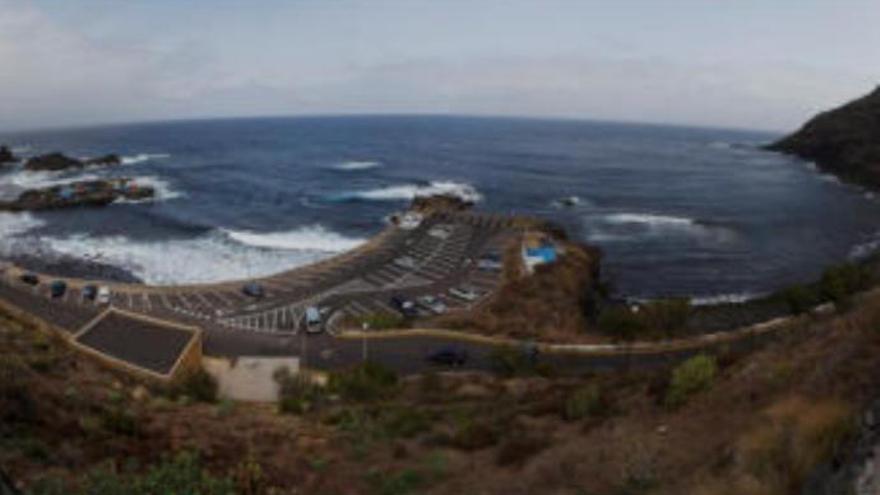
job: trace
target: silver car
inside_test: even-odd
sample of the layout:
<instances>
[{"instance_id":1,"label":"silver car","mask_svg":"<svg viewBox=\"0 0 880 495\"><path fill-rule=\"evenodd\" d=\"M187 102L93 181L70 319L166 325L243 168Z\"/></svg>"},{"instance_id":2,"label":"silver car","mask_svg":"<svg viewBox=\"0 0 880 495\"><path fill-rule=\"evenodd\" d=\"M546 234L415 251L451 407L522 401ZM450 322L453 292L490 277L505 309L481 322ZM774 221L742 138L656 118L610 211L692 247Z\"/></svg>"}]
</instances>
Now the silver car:
<instances>
[{"instance_id":1,"label":"silver car","mask_svg":"<svg viewBox=\"0 0 880 495\"><path fill-rule=\"evenodd\" d=\"M438 315L443 314L447 311L447 307L445 303L436 297L428 295L418 298L418 302L421 306Z\"/></svg>"}]
</instances>

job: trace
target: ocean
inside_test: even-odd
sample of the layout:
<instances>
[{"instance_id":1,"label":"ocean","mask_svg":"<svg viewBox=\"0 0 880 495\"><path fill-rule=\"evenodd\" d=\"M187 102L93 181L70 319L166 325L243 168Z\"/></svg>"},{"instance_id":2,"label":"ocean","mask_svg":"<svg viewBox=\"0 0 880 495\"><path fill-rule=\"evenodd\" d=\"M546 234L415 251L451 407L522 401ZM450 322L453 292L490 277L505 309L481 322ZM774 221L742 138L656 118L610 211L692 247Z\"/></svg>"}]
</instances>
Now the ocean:
<instances>
[{"instance_id":1,"label":"ocean","mask_svg":"<svg viewBox=\"0 0 880 495\"><path fill-rule=\"evenodd\" d=\"M27 188L92 177L127 176L158 188L155 200L133 203L119 202L102 209L0 214L0 256L28 254L49 258L67 256L119 266L150 284L177 284L257 277L323 258L359 245L385 227L387 215L402 209L417 195L448 192L477 202L476 209L541 216L564 225L573 237L604 249L603 273L622 295L639 298L686 295L700 302L744 299L815 278L825 266L867 253L880 243L880 203L870 193L817 172L811 164L758 148L780 136L773 133L560 120L409 116L269 118L166 122L5 134L0 139L24 157L58 150L77 158L114 153L124 156L123 166L57 173L10 170L0 173L0 197L10 197Z\"/></svg>"}]
</instances>

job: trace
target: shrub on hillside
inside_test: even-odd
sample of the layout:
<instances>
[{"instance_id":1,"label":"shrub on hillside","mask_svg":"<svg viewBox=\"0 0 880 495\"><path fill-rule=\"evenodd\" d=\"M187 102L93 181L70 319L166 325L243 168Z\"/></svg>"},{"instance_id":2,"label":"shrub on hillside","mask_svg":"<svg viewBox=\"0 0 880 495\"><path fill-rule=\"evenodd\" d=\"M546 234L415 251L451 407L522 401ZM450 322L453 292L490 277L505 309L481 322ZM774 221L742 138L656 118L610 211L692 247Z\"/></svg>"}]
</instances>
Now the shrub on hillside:
<instances>
[{"instance_id":1,"label":"shrub on hillside","mask_svg":"<svg viewBox=\"0 0 880 495\"><path fill-rule=\"evenodd\" d=\"M188 373L176 381L168 391L169 395L174 398L184 396L197 401L211 403L217 402L218 386L215 378L202 368Z\"/></svg>"},{"instance_id":2,"label":"shrub on hillside","mask_svg":"<svg viewBox=\"0 0 880 495\"><path fill-rule=\"evenodd\" d=\"M367 324L370 329L377 330L397 329L405 327L406 321L400 314L377 313L375 314L369 314L358 319L357 322L360 326Z\"/></svg>"},{"instance_id":3,"label":"shrub on hillside","mask_svg":"<svg viewBox=\"0 0 880 495\"><path fill-rule=\"evenodd\" d=\"M845 304L850 296L869 287L871 283L871 275L867 268L861 265L850 263L843 264L831 267L825 270L820 281L820 293L823 299L839 304Z\"/></svg>"},{"instance_id":4,"label":"shrub on hillside","mask_svg":"<svg viewBox=\"0 0 880 495\"><path fill-rule=\"evenodd\" d=\"M342 398L353 401L368 401L386 398L392 395L397 389L398 378L395 372L377 363L367 362L350 370L341 372L335 372L330 375L328 382L328 389L333 392L339 394Z\"/></svg>"},{"instance_id":5,"label":"shrub on hillside","mask_svg":"<svg viewBox=\"0 0 880 495\"><path fill-rule=\"evenodd\" d=\"M598 320L598 324L601 331L611 336L621 340L632 340L645 331L646 327L643 319L638 313L634 312L627 306L613 306L602 311Z\"/></svg>"},{"instance_id":6,"label":"shrub on hillside","mask_svg":"<svg viewBox=\"0 0 880 495\"><path fill-rule=\"evenodd\" d=\"M667 336L671 336L683 329L686 325L691 313L691 304L689 299L683 298L668 299L652 301L642 306L639 312L644 327L649 330L655 331Z\"/></svg>"},{"instance_id":7,"label":"shrub on hillside","mask_svg":"<svg viewBox=\"0 0 880 495\"><path fill-rule=\"evenodd\" d=\"M715 358L704 354L700 354L685 361L674 369L666 394L665 402L668 407L676 407L686 402L690 396L710 388L718 372L717 362Z\"/></svg>"},{"instance_id":8,"label":"shrub on hillside","mask_svg":"<svg viewBox=\"0 0 880 495\"><path fill-rule=\"evenodd\" d=\"M322 387L313 383L304 375L291 373L287 367L279 367L273 374L273 378L278 385L278 406L280 412L290 414L303 414L313 410L319 406L324 396L324 391Z\"/></svg>"},{"instance_id":9,"label":"shrub on hillside","mask_svg":"<svg viewBox=\"0 0 880 495\"><path fill-rule=\"evenodd\" d=\"M782 291L780 295L785 302L791 314L795 315L799 315L809 311L812 307L818 303L818 298L816 292L801 285L794 285Z\"/></svg>"},{"instance_id":10,"label":"shrub on hillside","mask_svg":"<svg viewBox=\"0 0 880 495\"><path fill-rule=\"evenodd\" d=\"M565 420L570 421L575 421L590 417L597 417L603 415L608 411L609 407L607 400L598 385L593 384L576 389L565 399L562 415Z\"/></svg>"},{"instance_id":11,"label":"shrub on hillside","mask_svg":"<svg viewBox=\"0 0 880 495\"><path fill-rule=\"evenodd\" d=\"M804 481L819 463L828 460L840 444L852 432L854 425L852 409L846 404L833 399L809 400L798 397L781 399L765 411L760 421L737 442L737 458L741 460L739 467L767 488L769 493L801 493Z\"/></svg>"}]
</instances>

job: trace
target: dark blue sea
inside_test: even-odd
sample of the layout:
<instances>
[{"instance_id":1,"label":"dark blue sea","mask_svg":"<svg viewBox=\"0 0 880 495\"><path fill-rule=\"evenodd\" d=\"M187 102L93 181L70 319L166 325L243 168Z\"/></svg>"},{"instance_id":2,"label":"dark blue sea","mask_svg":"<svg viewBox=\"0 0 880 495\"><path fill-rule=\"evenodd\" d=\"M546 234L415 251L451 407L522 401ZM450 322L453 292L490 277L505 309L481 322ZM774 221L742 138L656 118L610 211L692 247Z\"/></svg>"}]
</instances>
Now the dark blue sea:
<instances>
[{"instance_id":1,"label":"dark blue sea","mask_svg":"<svg viewBox=\"0 0 880 495\"><path fill-rule=\"evenodd\" d=\"M58 150L79 158L117 152L125 157L122 167L62 173L33 173L16 169L0 174L0 195L10 196L25 188L91 177L129 176L160 190L155 201L114 204L101 210L74 210L43 213L0 214L0 254L64 255L109 263L129 270L150 284L212 281L268 274L352 248L382 229L389 214L405 207L416 194L451 193L477 201L477 209L543 216L565 225L574 237L601 247L605 253L603 271L624 296L684 295L699 298L744 298L815 277L822 267L870 251L880 238L880 203L869 193L816 172L812 164L758 149L779 136L760 132L569 121L449 117L386 117L279 118L172 122L6 134L0 138L23 157Z\"/></svg>"}]
</instances>

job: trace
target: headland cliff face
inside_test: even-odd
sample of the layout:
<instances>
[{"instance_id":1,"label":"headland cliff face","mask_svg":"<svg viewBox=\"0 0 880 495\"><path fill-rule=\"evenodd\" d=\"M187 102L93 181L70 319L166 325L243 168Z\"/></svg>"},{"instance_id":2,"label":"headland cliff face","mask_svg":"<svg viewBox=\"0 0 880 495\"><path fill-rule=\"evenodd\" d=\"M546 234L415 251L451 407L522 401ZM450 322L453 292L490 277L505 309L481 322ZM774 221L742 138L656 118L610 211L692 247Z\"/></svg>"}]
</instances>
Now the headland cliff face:
<instances>
[{"instance_id":1,"label":"headland cliff face","mask_svg":"<svg viewBox=\"0 0 880 495\"><path fill-rule=\"evenodd\" d=\"M821 170L837 175L844 180L880 190L880 86L871 93L833 110L821 113L810 120L798 131L768 146L768 149L794 155L815 162Z\"/></svg>"}]
</instances>

